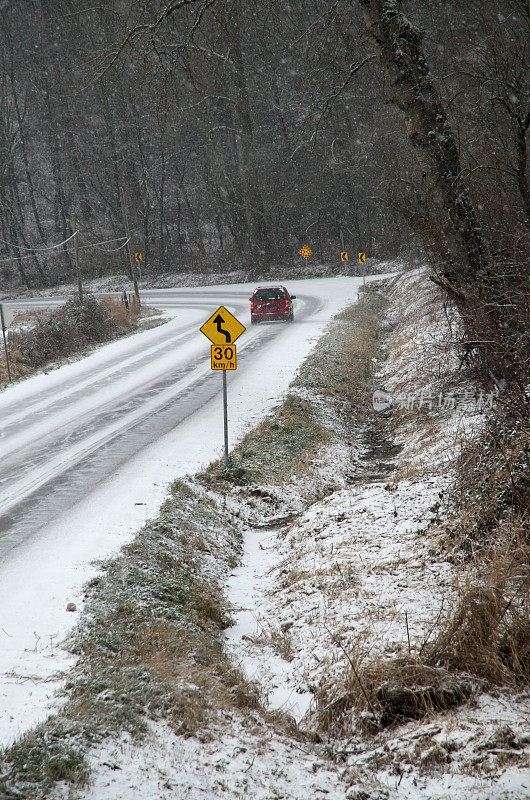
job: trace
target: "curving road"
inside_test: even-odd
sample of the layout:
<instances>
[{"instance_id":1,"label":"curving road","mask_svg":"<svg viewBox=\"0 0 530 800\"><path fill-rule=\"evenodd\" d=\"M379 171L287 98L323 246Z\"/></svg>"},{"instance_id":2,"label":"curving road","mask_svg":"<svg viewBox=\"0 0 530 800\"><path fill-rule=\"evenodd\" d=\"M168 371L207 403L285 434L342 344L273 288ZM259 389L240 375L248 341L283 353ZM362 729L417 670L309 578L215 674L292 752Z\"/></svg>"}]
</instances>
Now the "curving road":
<instances>
[{"instance_id":1,"label":"curving road","mask_svg":"<svg viewBox=\"0 0 530 800\"><path fill-rule=\"evenodd\" d=\"M142 301L171 315L171 320L162 326L105 346L88 358L10 388L0 396L0 556L73 504L138 452L167 433L200 408L220 391L219 375L210 371L208 342L197 330L220 304L226 305L248 328L238 342L238 372L243 372L258 356L259 350L276 341L279 352L289 327L284 323L270 323L250 327L248 304L249 288L214 288L161 290L142 293ZM296 299L296 324L301 325L324 305L320 296L304 294ZM20 301L19 307L38 306L43 301Z\"/></svg>"}]
</instances>

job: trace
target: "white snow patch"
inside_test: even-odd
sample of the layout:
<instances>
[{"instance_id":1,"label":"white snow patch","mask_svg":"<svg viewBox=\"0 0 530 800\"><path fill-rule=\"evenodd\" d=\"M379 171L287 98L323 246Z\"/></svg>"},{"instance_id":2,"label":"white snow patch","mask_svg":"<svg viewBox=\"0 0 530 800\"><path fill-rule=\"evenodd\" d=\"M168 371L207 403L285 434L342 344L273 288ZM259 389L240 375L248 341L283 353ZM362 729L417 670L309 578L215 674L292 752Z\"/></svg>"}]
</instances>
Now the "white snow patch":
<instances>
[{"instance_id":1,"label":"white snow patch","mask_svg":"<svg viewBox=\"0 0 530 800\"><path fill-rule=\"evenodd\" d=\"M174 800L200 800L221 797L231 800L268 800L284 798L291 800L346 800L346 788L333 768L307 746L278 735L257 718L244 720L235 715L225 714L213 722L206 735L200 738L176 736L164 723L151 724L147 742L141 746L136 745L127 737L105 743L92 754L90 759L94 777L92 786L78 795L79 800Z\"/></svg>"},{"instance_id":2,"label":"white snow patch","mask_svg":"<svg viewBox=\"0 0 530 800\"><path fill-rule=\"evenodd\" d=\"M228 651L240 665L249 679L266 688L266 704L269 709L287 711L299 722L309 709L312 696L310 692L304 692L291 684L288 678L291 667L287 661L269 648L265 660L262 647L254 654L255 648L245 648L245 642L253 642L255 638L267 633L271 618L265 608L265 615L259 612L261 595L272 590L274 582L271 572L277 561L277 531L254 529L245 536L245 550L241 567L234 571L226 587L226 593L234 610L232 614L236 622L226 633L225 640Z\"/></svg>"}]
</instances>

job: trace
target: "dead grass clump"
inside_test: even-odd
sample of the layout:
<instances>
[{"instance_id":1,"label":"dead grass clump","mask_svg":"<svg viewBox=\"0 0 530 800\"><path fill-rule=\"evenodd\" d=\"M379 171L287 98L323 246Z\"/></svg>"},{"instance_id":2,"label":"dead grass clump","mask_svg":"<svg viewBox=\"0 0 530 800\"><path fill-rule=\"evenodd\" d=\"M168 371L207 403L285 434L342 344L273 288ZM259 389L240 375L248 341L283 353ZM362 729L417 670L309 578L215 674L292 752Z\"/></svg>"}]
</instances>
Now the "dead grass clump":
<instances>
[{"instance_id":1,"label":"dead grass clump","mask_svg":"<svg viewBox=\"0 0 530 800\"><path fill-rule=\"evenodd\" d=\"M290 587L302 581L311 579L313 573L306 570L294 569L282 571L280 581L280 587L283 589Z\"/></svg>"},{"instance_id":2,"label":"dead grass clump","mask_svg":"<svg viewBox=\"0 0 530 800\"><path fill-rule=\"evenodd\" d=\"M423 656L429 663L443 666L447 669L467 672L494 683L527 683L530 679L530 576L526 567L526 573L513 575L513 565L509 575L497 567L484 582L469 586L463 592L453 613L446 621L433 641L424 648Z\"/></svg>"},{"instance_id":3,"label":"dead grass clump","mask_svg":"<svg viewBox=\"0 0 530 800\"><path fill-rule=\"evenodd\" d=\"M278 626L270 624L262 627L258 635L254 641L270 646L273 651L280 657L289 662L293 660L293 645L289 630L289 626Z\"/></svg>"},{"instance_id":4,"label":"dead grass clump","mask_svg":"<svg viewBox=\"0 0 530 800\"><path fill-rule=\"evenodd\" d=\"M141 307L136 303L129 304L128 308L121 299L107 295L100 298L99 302L106 310L109 315L120 328L127 328L136 325L137 321L141 314Z\"/></svg>"},{"instance_id":5,"label":"dead grass clump","mask_svg":"<svg viewBox=\"0 0 530 800\"><path fill-rule=\"evenodd\" d=\"M16 381L25 378L33 372L21 352L10 347L9 352L10 370L11 380ZM2 350L0 354L0 386L6 386L9 382L9 378L5 356L2 342L1 346Z\"/></svg>"},{"instance_id":6,"label":"dead grass clump","mask_svg":"<svg viewBox=\"0 0 530 800\"><path fill-rule=\"evenodd\" d=\"M23 364L30 370L39 368L57 359L80 351L88 345L101 342L112 338L119 332L119 326L103 305L90 295L85 295L83 302L76 298L70 299L61 307L39 322L33 327L26 330L12 331L8 336L16 360Z\"/></svg>"},{"instance_id":7,"label":"dead grass clump","mask_svg":"<svg viewBox=\"0 0 530 800\"><path fill-rule=\"evenodd\" d=\"M473 682L467 677L451 675L447 670L429 665L417 656L408 654L391 658L383 657L366 662L350 659L341 681L321 685L317 693L317 715L319 729L338 735L348 735L354 727L373 733L383 727L413 719L419 719L432 712L449 709L468 699L473 690Z\"/></svg>"}]
</instances>

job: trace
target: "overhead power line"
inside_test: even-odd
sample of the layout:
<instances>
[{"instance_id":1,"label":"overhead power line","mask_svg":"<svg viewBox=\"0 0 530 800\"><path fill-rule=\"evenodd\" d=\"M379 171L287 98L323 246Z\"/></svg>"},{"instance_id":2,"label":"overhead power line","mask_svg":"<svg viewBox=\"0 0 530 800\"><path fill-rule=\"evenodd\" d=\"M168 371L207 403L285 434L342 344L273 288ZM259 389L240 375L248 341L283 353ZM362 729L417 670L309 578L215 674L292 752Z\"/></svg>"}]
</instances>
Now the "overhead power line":
<instances>
[{"instance_id":1,"label":"overhead power line","mask_svg":"<svg viewBox=\"0 0 530 800\"><path fill-rule=\"evenodd\" d=\"M60 243L44 248L31 248L23 247L7 241L0 238L0 242L15 248L29 252L29 255L19 256L13 256L0 259L0 263L4 263L10 261L15 261L25 260L31 258L37 253L49 252L62 247L74 238L78 234L76 232ZM110 253L117 252L127 246L131 238L123 236L79 246L80 250L88 249L92 248L101 249L100 246L109 243L125 240L119 247L115 248L101 250L105 253Z\"/></svg>"}]
</instances>

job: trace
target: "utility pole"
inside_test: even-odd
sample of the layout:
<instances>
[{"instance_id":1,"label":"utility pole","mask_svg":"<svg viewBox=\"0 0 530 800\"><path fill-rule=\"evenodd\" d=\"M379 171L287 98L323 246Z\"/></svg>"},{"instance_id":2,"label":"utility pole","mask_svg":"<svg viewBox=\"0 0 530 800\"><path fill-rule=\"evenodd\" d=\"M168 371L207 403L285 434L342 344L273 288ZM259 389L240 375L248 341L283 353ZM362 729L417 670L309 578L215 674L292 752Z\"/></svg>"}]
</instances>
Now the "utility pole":
<instances>
[{"instance_id":1,"label":"utility pole","mask_svg":"<svg viewBox=\"0 0 530 800\"><path fill-rule=\"evenodd\" d=\"M140 298L138 284L136 264L132 248L130 232L126 208L124 195L122 186L120 189L120 201L124 227L127 239L127 247L129 259L130 273L133 281L135 296L139 306L140 304Z\"/></svg>"},{"instance_id":2,"label":"utility pole","mask_svg":"<svg viewBox=\"0 0 530 800\"><path fill-rule=\"evenodd\" d=\"M79 301L81 304L83 301L83 290L82 286L80 265L78 236L77 217L75 213L71 213L71 227L73 234L74 258L76 270L77 278Z\"/></svg>"}]
</instances>

